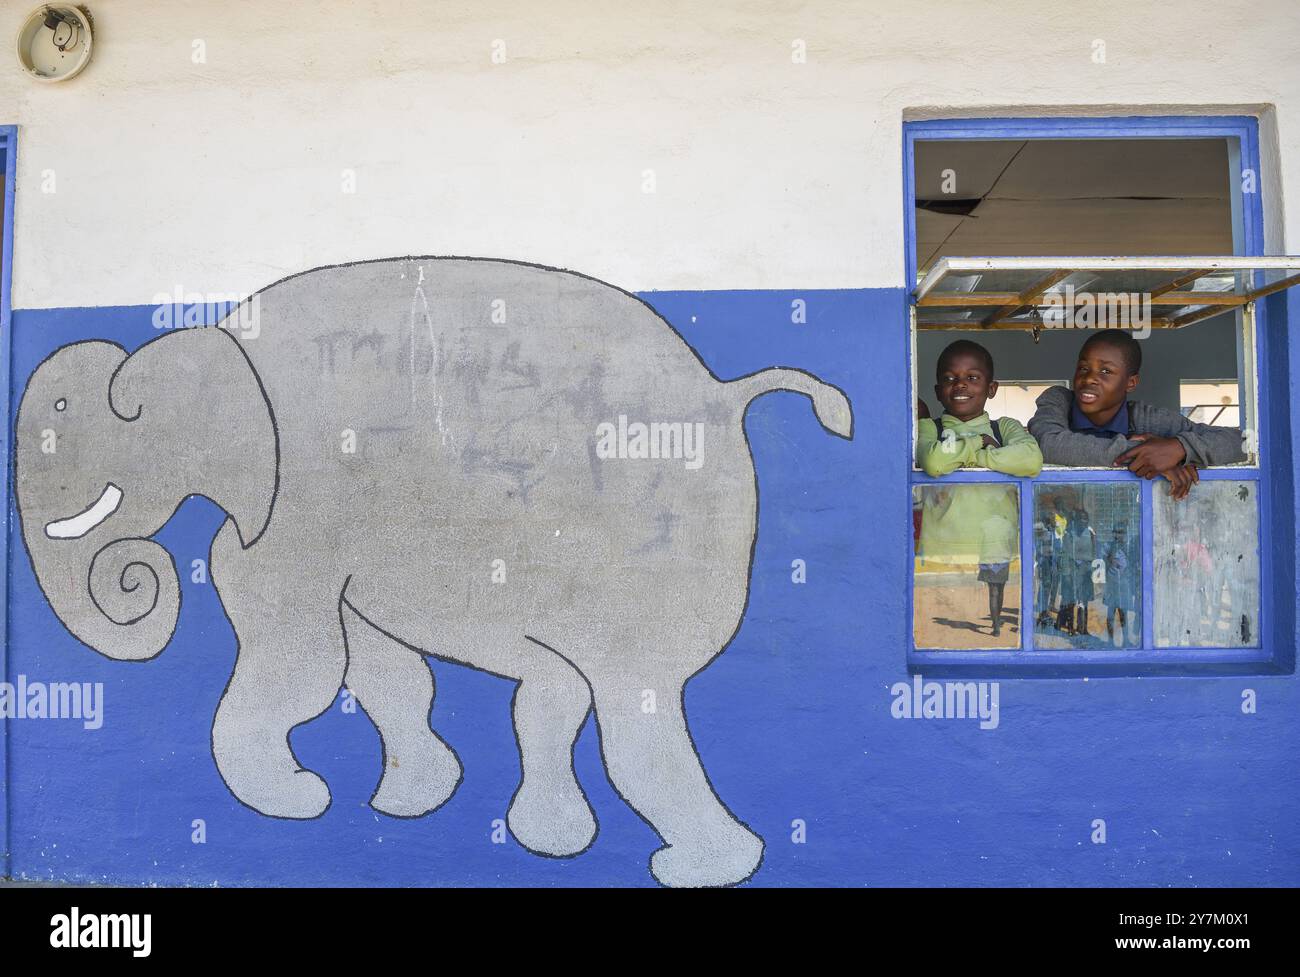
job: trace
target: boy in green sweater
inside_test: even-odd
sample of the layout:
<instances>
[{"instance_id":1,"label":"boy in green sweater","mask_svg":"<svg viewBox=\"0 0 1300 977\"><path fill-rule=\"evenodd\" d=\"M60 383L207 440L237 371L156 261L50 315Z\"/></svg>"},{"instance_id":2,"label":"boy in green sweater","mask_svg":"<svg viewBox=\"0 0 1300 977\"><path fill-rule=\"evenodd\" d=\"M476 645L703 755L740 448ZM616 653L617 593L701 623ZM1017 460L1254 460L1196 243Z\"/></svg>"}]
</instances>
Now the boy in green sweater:
<instances>
[{"instance_id":1,"label":"boy in green sweater","mask_svg":"<svg viewBox=\"0 0 1300 977\"><path fill-rule=\"evenodd\" d=\"M938 422L927 418L919 419L915 460L930 477L944 476L962 467L982 467L1019 477L1037 476L1044 462L1038 443L1019 422L1007 417L992 422L985 410L986 401L997 392L992 354L973 341L958 340L945 348L937 361L935 393L944 410ZM969 483L951 492L925 492L919 546L921 558L942 563L979 565L978 579L988 585L992 635L999 636L1004 592L1011 561L1017 553L1017 495L1005 485Z\"/></svg>"}]
</instances>

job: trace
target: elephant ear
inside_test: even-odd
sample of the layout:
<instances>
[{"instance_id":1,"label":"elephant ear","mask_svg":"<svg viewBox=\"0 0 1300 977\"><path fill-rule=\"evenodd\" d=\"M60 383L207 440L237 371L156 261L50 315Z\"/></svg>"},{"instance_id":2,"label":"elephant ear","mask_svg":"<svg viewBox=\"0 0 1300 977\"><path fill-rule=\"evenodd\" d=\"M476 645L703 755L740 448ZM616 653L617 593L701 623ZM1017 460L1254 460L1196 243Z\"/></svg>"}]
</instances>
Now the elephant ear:
<instances>
[{"instance_id":1,"label":"elephant ear","mask_svg":"<svg viewBox=\"0 0 1300 977\"><path fill-rule=\"evenodd\" d=\"M258 540L269 524L278 486L279 445L272 407L253 365L239 342L227 331L217 326L185 328L150 341L122 362L108 384L111 410L135 428L138 436L133 442L144 453L145 463L162 479L178 478L181 495L205 495L231 515L245 549Z\"/></svg>"}]
</instances>

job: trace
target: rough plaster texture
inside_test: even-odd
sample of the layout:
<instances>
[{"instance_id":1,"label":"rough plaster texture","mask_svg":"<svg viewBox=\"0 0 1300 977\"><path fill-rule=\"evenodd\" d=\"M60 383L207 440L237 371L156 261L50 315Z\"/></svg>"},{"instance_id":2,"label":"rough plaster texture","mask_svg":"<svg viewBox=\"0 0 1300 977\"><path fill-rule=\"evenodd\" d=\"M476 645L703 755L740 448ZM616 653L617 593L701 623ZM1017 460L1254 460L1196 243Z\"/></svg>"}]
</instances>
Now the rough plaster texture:
<instances>
[{"instance_id":1,"label":"rough plaster texture","mask_svg":"<svg viewBox=\"0 0 1300 977\"><path fill-rule=\"evenodd\" d=\"M1288 0L1184 3L1176 14L1154 0L1077 5L1019 0L991 2L654 2L604 18L574 0L529 7L510 2L326 4L307 13L287 0L250 4L104 0L91 4L98 33L94 60L81 77L62 85L39 85L12 69L0 72L1 122L21 125L13 304L18 308L150 303L158 292L248 292L302 268L396 253L488 254L575 268L630 289L898 286L903 275L901 121L911 115L1263 112L1266 196L1274 250L1300 230L1300 198L1277 193L1279 175L1296 177L1300 148L1300 72L1294 57L1300 7ZM10 38L30 3L9 2L0 10L0 38ZM1106 42L1106 63L1093 63L1094 40ZM794 62L796 40L806 43L806 63Z\"/></svg>"},{"instance_id":2,"label":"rough plaster texture","mask_svg":"<svg viewBox=\"0 0 1300 977\"><path fill-rule=\"evenodd\" d=\"M700 765L684 715L684 683L728 646L745 609L756 526L756 479L742 420L751 399L777 388L805 393L829 432L851 438L851 407L842 392L797 369L774 369L722 383L670 326L637 298L580 275L501 261L411 258L313 270L263 289L220 325L171 331L131 355L107 342L72 343L49 356L27 383L17 421L16 499L24 537L46 600L75 636L113 659L153 658L173 638L181 592L171 554L151 539L188 495L205 495L231 514L212 546L212 577L238 640L239 658L213 725L213 755L235 797L264 815L316 819L330 806L330 790L289 749L288 732L329 709L345 683L381 731L386 771L371 805L397 817L421 816L443 805L460 783L455 753L428 728L433 686L422 653L518 681L512 709L524 776L509 811L509 827L525 848L551 855L575 855L591 845L597 824L573 772L572 745L594 707L606 768L617 791L667 842L650 862L656 879L673 886L740 882L757 868L763 843L718 800Z\"/></svg>"}]
</instances>

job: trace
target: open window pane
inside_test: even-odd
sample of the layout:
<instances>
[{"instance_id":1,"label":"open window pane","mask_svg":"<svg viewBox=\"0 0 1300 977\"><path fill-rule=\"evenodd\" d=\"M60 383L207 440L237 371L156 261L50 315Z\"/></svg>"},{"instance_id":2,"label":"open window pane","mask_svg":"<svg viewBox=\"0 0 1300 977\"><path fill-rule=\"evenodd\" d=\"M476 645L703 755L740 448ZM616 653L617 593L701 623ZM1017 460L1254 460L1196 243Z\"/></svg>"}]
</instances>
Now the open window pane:
<instances>
[{"instance_id":1,"label":"open window pane","mask_svg":"<svg viewBox=\"0 0 1300 977\"><path fill-rule=\"evenodd\" d=\"M1036 343L1045 332L1114 328L1130 330L1141 340L1153 334L1180 332L1207 320L1236 322L1239 353L1248 352L1252 341L1239 321L1242 311L1249 312L1251 301L1300 283L1300 256L1248 257L1221 255L1143 257L1131 255L947 258L938 260L915 290L917 330L923 335L930 331L1028 332Z\"/></svg>"},{"instance_id":2,"label":"open window pane","mask_svg":"<svg viewBox=\"0 0 1300 977\"><path fill-rule=\"evenodd\" d=\"M1006 314L1027 306L1047 306L1049 298L1070 294L1109 294L1136 293L1160 308L1155 327L1179 327L1167 311L1181 306L1237 308L1254 299L1297 283L1300 272L1300 256L1173 255L1157 256L1114 255L1044 256L944 257L935 263L915 290L916 303L923 311L931 306L970 305L988 312L1001 308ZM928 317L918 315L918 326L924 328Z\"/></svg>"},{"instance_id":3,"label":"open window pane","mask_svg":"<svg viewBox=\"0 0 1300 977\"><path fill-rule=\"evenodd\" d=\"M1195 486L1186 500L1172 501L1163 483L1157 483L1153 490L1155 642L1158 647L1258 647L1260 597L1258 483L1251 481L1206 480Z\"/></svg>"},{"instance_id":4,"label":"open window pane","mask_svg":"<svg viewBox=\"0 0 1300 977\"><path fill-rule=\"evenodd\" d=\"M926 294L931 301L938 301L940 296L946 296L993 292L1024 292L1044 275L1039 269L1001 270L991 269L962 272L953 271L936 278Z\"/></svg>"},{"instance_id":5,"label":"open window pane","mask_svg":"<svg viewBox=\"0 0 1300 977\"><path fill-rule=\"evenodd\" d=\"M1006 649L1019 647L1021 596L1020 583L1018 490L1015 484L967 483L951 485L920 485L913 488L916 549L914 572L914 637L917 648L946 649Z\"/></svg>"},{"instance_id":6,"label":"open window pane","mask_svg":"<svg viewBox=\"0 0 1300 977\"><path fill-rule=\"evenodd\" d=\"M1035 647L1093 649L1141 647L1141 518L1139 486L1135 483L1079 483L1037 484L1034 489L1034 606Z\"/></svg>"},{"instance_id":7,"label":"open window pane","mask_svg":"<svg viewBox=\"0 0 1300 977\"><path fill-rule=\"evenodd\" d=\"M1249 466L1257 464L1255 301L1279 289L1300 285L1300 256L1243 255L1238 218L1242 204L1236 141L1228 136L1202 138L925 140L915 142L913 175L917 283L914 293L916 394L934 417L940 410L931 391L939 352L955 340L976 341L992 354L997 381L1026 388L1048 377L1073 377L1081 344L1098 328L1129 330L1142 345L1141 381L1130 398L1174 411L1187 409L1217 425L1253 433L1243 441ZM1215 384L1223 389L1194 393L1182 387Z\"/></svg>"},{"instance_id":8,"label":"open window pane","mask_svg":"<svg viewBox=\"0 0 1300 977\"><path fill-rule=\"evenodd\" d=\"M1141 343L1143 359L1139 385L1129 397L1135 400L1185 414L1203 404L1192 420L1242 430L1250 429L1255 407L1253 337L1244 331L1240 317L1231 314L1205 320L1178 330L1152 331ZM1091 333L1079 330L1052 329L1043 331L1036 342L1028 332L1016 330L994 330L976 335L955 329L918 331L916 337L917 394L935 418L943 411L934 388L937 363L943 349L954 340L975 340L992 355L1000 390L985 406L991 418L1010 416L1026 424L1038 406L1033 400L1053 381L1067 386L1074 373L1081 345ZM1247 439L1248 461L1253 461L1255 441Z\"/></svg>"}]
</instances>

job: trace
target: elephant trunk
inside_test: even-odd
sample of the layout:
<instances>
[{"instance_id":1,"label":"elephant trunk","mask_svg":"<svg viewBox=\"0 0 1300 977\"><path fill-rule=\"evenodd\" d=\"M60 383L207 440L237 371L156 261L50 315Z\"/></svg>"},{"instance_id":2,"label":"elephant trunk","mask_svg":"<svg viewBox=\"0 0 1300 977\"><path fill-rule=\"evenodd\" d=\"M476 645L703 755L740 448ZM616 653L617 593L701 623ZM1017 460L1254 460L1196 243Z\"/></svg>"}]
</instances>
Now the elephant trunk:
<instances>
[{"instance_id":1,"label":"elephant trunk","mask_svg":"<svg viewBox=\"0 0 1300 977\"><path fill-rule=\"evenodd\" d=\"M187 496L204 495L228 513L244 546L251 546L268 526L278 482L278 437L268 400L249 359L233 336L221 328L193 328L165 334L128 356L122 346L102 341L75 342L57 350L37 368L24 391L16 424L14 481L19 521L36 576L55 614L77 638L111 659L142 660L158 656L172 637L179 617L181 590L172 556L152 539Z\"/></svg>"},{"instance_id":2,"label":"elephant trunk","mask_svg":"<svg viewBox=\"0 0 1300 977\"><path fill-rule=\"evenodd\" d=\"M24 524L24 535L40 585L55 614L78 639L105 656L119 660L145 660L157 656L169 642L179 617L180 589L175 565L169 552L153 540L138 537L120 538L104 543L102 539L63 540L47 538L44 526Z\"/></svg>"}]
</instances>

